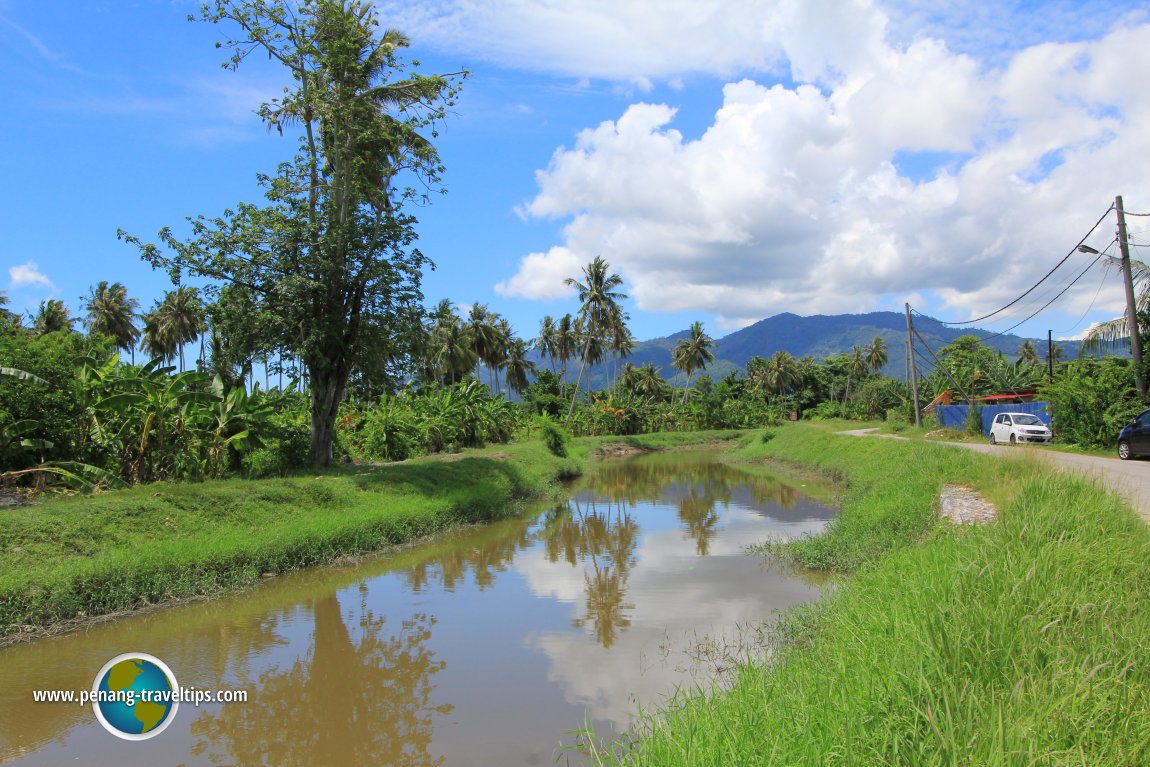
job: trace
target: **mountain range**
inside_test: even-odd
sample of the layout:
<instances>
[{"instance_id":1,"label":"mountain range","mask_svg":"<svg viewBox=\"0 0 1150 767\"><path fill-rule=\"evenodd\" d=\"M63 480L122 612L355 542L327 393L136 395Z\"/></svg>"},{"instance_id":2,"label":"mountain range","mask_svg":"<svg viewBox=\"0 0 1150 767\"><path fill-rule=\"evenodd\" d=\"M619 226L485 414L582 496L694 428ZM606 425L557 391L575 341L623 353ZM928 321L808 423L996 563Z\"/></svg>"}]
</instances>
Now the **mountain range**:
<instances>
[{"instance_id":1,"label":"mountain range","mask_svg":"<svg viewBox=\"0 0 1150 767\"><path fill-rule=\"evenodd\" d=\"M716 359L704 372L717 380L733 370L743 371L748 361L756 355L766 358L783 349L798 358L809 355L817 360L849 352L855 346L864 347L880 336L886 341L889 360L882 373L903 380L906 374L906 321L903 313L881 311L861 314L799 316L791 313L783 313L759 321L717 340L712 350ZM1041 356L1045 359L1047 339L1031 339L964 326L952 327L932 318L919 315L913 318L915 328L934 352L964 335L974 335L984 340L984 345L1003 352L1009 359L1015 359L1024 341L1031 340ZM680 339L689 336L688 329L668 336L639 342L627 360L638 367L652 362L673 385L683 386L686 376L672 366L672 351ZM607 383L610 361L593 368L592 385L599 388ZM1063 357L1068 359L1077 356L1079 341L1058 341ZM919 367L929 370L931 366L922 364L921 357L929 358L929 354L916 338L920 358ZM577 364L568 363L568 379L573 381L578 372ZM548 364L535 358L541 368Z\"/></svg>"}]
</instances>

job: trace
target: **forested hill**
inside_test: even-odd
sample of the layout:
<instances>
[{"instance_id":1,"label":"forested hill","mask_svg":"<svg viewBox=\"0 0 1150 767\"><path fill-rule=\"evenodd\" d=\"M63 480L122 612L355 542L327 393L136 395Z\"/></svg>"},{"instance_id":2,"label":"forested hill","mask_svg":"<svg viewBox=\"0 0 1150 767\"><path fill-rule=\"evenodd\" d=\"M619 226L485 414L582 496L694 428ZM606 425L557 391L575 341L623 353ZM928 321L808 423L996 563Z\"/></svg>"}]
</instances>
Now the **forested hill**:
<instances>
[{"instance_id":1,"label":"forested hill","mask_svg":"<svg viewBox=\"0 0 1150 767\"><path fill-rule=\"evenodd\" d=\"M904 378L906 333L905 315L897 312L873 312L862 314L800 316L790 313L779 314L760 321L717 340L713 350L717 361L704 372L717 379L736 369L742 369L753 356L768 357L780 350L788 351L797 358L810 355L817 360L848 352L856 345L864 347L877 336L883 337L888 345L889 362L883 372L893 377ZM965 326L950 327L928 317L914 316L915 328L935 351L963 335L972 334L987 340L986 345L1001 351L1009 358L1014 359L1026 338L1013 335L996 335L990 331ZM637 366L650 362L662 368L663 376L681 385L685 377L671 365L672 349L687 330L672 335L638 343L628 361ZM1069 359L1077 357L1079 344L1075 341L1059 341L1063 357ZM593 382L597 387L605 384L609 363L596 367ZM1041 356L1046 357L1047 340L1031 339ZM569 365L568 374L572 380L578 368Z\"/></svg>"}]
</instances>

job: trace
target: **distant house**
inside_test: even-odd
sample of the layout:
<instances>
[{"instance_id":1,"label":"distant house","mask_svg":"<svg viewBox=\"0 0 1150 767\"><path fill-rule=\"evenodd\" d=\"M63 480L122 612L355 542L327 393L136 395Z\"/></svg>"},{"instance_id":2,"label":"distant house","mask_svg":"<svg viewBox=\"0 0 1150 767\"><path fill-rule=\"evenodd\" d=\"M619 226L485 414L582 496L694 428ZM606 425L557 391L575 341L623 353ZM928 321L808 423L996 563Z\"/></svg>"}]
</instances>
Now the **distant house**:
<instances>
[{"instance_id":1,"label":"distant house","mask_svg":"<svg viewBox=\"0 0 1150 767\"><path fill-rule=\"evenodd\" d=\"M974 397L974 402L981 406L997 405L1020 404L1033 402L1037 396L1036 390L1030 389L1020 389L988 395ZM924 413L932 413L936 406L951 406L956 393L954 389L949 389L942 392L923 408Z\"/></svg>"}]
</instances>

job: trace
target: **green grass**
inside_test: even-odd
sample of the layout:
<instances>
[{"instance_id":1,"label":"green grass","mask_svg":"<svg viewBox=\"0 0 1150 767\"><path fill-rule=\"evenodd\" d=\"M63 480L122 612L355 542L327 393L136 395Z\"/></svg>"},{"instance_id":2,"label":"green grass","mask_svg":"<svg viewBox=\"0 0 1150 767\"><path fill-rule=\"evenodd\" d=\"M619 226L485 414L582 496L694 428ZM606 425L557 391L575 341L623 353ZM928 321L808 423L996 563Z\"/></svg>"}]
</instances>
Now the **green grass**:
<instances>
[{"instance_id":1,"label":"green grass","mask_svg":"<svg viewBox=\"0 0 1150 767\"><path fill-rule=\"evenodd\" d=\"M1018 486L1006 477L1019 466L1015 461L989 460L978 454L934 445L827 434L823 429L797 425L779 429L775 438L765 442L761 439L746 439L736 455L744 459L768 459L781 460L816 469L847 484L841 503L843 511L823 534L780 546L767 546L775 553L808 568L841 572L853 571L895 548L918 541L932 529L936 516L938 495L944 483L963 484L982 490L991 500L1001 505L1010 500Z\"/></svg>"},{"instance_id":2,"label":"green grass","mask_svg":"<svg viewBox=\"0 0 1150 767\"><path fill-rule=\"evenodd\" d=\"M1001 460L927 444L855 439L792 426L767 443L747 441L742 453L816 464L849 480L843 515L822 547L795 546L795 557L860 568L819 602L787 616L773 664L744 667L731 690L681 696L646 720L648 729L632 748L605 758L608 762L641 765L1137 765L1150 764L1150 532L1123 503L1094 484L1072 476L1051 474L1024 457ZM935 527L933 517L938 486L955 478L984 489L1000 504L1001 520L984 528ZM869 543L856 546L848 531Z\"/></svg>"},{"instance_id":3,"label":"green grass","mask_svg":"<svg viewBox=\"0 0 1150 767\"><path fill-rule=\"evenodd\" d=\"M385 467L343 466L318 474L266 480L230 480L194 484L160 483L89 497L52 499L41 505L0 509L0 636L12 635L24 626L44 626L71 618L93 616L184 597L213 594L259 581L263 573L279 573L403 543L461 523L487 521L514 513L516 500L547 492L558 476L579 472L580 459L557 459L536 442L465 453L450 460L423 459Z\"/></svg>"}]
</instances>

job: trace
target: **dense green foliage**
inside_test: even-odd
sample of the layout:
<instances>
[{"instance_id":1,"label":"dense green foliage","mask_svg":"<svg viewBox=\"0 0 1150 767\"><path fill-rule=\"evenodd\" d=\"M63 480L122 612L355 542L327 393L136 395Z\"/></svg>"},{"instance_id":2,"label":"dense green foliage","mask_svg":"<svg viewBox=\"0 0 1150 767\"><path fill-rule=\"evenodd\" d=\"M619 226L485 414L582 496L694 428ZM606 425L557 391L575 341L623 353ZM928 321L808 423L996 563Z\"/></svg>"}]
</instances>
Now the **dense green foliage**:
<instances>
[{"instance_id":1,"label":"dense green foliage","mask_svg":"<svg viewBox=\"0 0 1150 767\"><path fill-rule=\"evenodd\" d=\"M0 458L0 469L22 469L44 460L75 460L85 452L83 430L76 427L84 421L86 413L75 362L78 357L88 354L103 355L111 350L111 342L104 336L85 337L69 331L58 331L40 335L20 332L0 333L0 365L31 373L45 382L39 383L10 376L0 376ZM34 441L43 447L37 450L21 446L23 440Z\"/></svg>"},{"instance_id":2,"label":"dense green foliage","mask_svg":"<svg viewBox=\"0 0 1150 767\"><path fill-rule=\"evenodd\" d=\"M507 443L520 424L524 411L504 400L492 398L485 386L472 379L452 386L432 386L419 390L405 390L394 396L385 396L371 406L361 406L354 402L345 402L339 424L341 442L355 458L367 460L402 460L413 456L446 451L455 452L464 447L483 447L486 443Z\"/></svg>"},{"instance_id":3,"label":"dense green foliage","mask_svg":"<svg viewBox=\"0 0 1150 767\"><path fill-rule=\"evenodd\" d=\"M391 461L507 441L533 432L533 417L567 418L571 435L633 435L663 431L759 428L791 419L885 419L903 430L913 417L907 386L875 372L886 351L879 343L818 362L781 353L751 360L746 377L733 372L716 381L704 373L689 392L674 390L653 365L622 365L609 388L582 391L551 368L574 359L586 346L586 332L568 316L551 325L552 339L535 345L555 356L547 367L532 371L523 356L526 345L497 313L475 304L466 323L443 302L422 321L421 355L412 361L406 384L381 391L362 381L339 406L332 455L364 461ZM246 330L237 330L246 300L240 291L228 289L206 308L212 323L211 356L183 374L156 361L137 367L107 356L116 339L96 333L85 337L67 330L39 334L12 327L0 339L2 360L47 382L0 376L0 457L6 470L22 469L47 461L77 461L127 481L219 477L240 472L255 477L283 474L307 463L313 417L307 392L263 390L253 380ZM1110 446L1118 429L1139 409L1127 360L1110 358L1059 364L1054 382L1043 386L1040 394L1053 403L1057 439L1089 447ZM1003 361L970 339L945 350L948 359L970 370L973 381L983 381L982 372L961 360L978 360L996 375ZM237 345L219 329L233 328ZM478 382L480 376L492 383L496 391ZM693 339L705 339L699 327Z\"/></svg>"},{"instance_id":4,"label":"dense green foliage","mask_svg":"<svg viewBox=\"0 0 1150 767\"><path fill-rule=\"evenodd\" d=\"M90 340L64 331L39 336L15 335L3 343L7 358L23 363L41 382L0 377L1 427L10 433L0 445L2 465L8 471L26 470L34 464L58 473L61 466L88 476L88 480L142 482L166 479L199 479L224 476L240 469L242 454L261 445L264 434L280 436L269 424L270 414L282 404L280 393L248 395L244 388L226 388L221 380L196 371L177 373L156 359L140 367L121 362L116 354L100 360L82 353L92 348L105 353L112 340L102 335Z\"/></svg>"},{"instance_id":5,"label":"dense green foliage","mask_svg":"<svg viewBox=\"0 0 1150 767\"><path fill-rule=\"evenodd\" d=\"M824 547L837 563L868 565L812 606L786 617L771 661L746 664L729 690L682 695L660 712L652 712L642 738L601 759L614 764L704 767L735 764L980 765L1086 764L1135 765L1150 760L1150 713L1142 693L1150 684L1150 664L1144 639L1150 632L1150 576L1143 564L1150 555L1150 530L1116 498L1082 478L1050 474L1025 460L1003 461L939 446L853 439L786 428L766 445L748 444L754 454L818 464L845 477L851 487L841 519L867 519L888 543L859 550L845 537ZM999 522L983 528L943 528L923 543L942 482L957 478L984 488L1013 488L997 498L1003 513ZM860 523L847 521L832 527L832 537Z\"/></svg>"},{"instance_id":6,"label":"dense green foliage","mask_svg":"<svg viewBox=\"0 0 1150 767\"><path fill-rule=\"evenodd\" d=\"M1056 433L1060 440L1086 447L1113 447L1119 431L1125 425L1145 407L1137 398L1132 361L1128 359L1109 357L1102 360L1079 360L1068 364L1064 372L1040 390L1043 398L1051 402Z\"/></svg>"}]
</instances>

